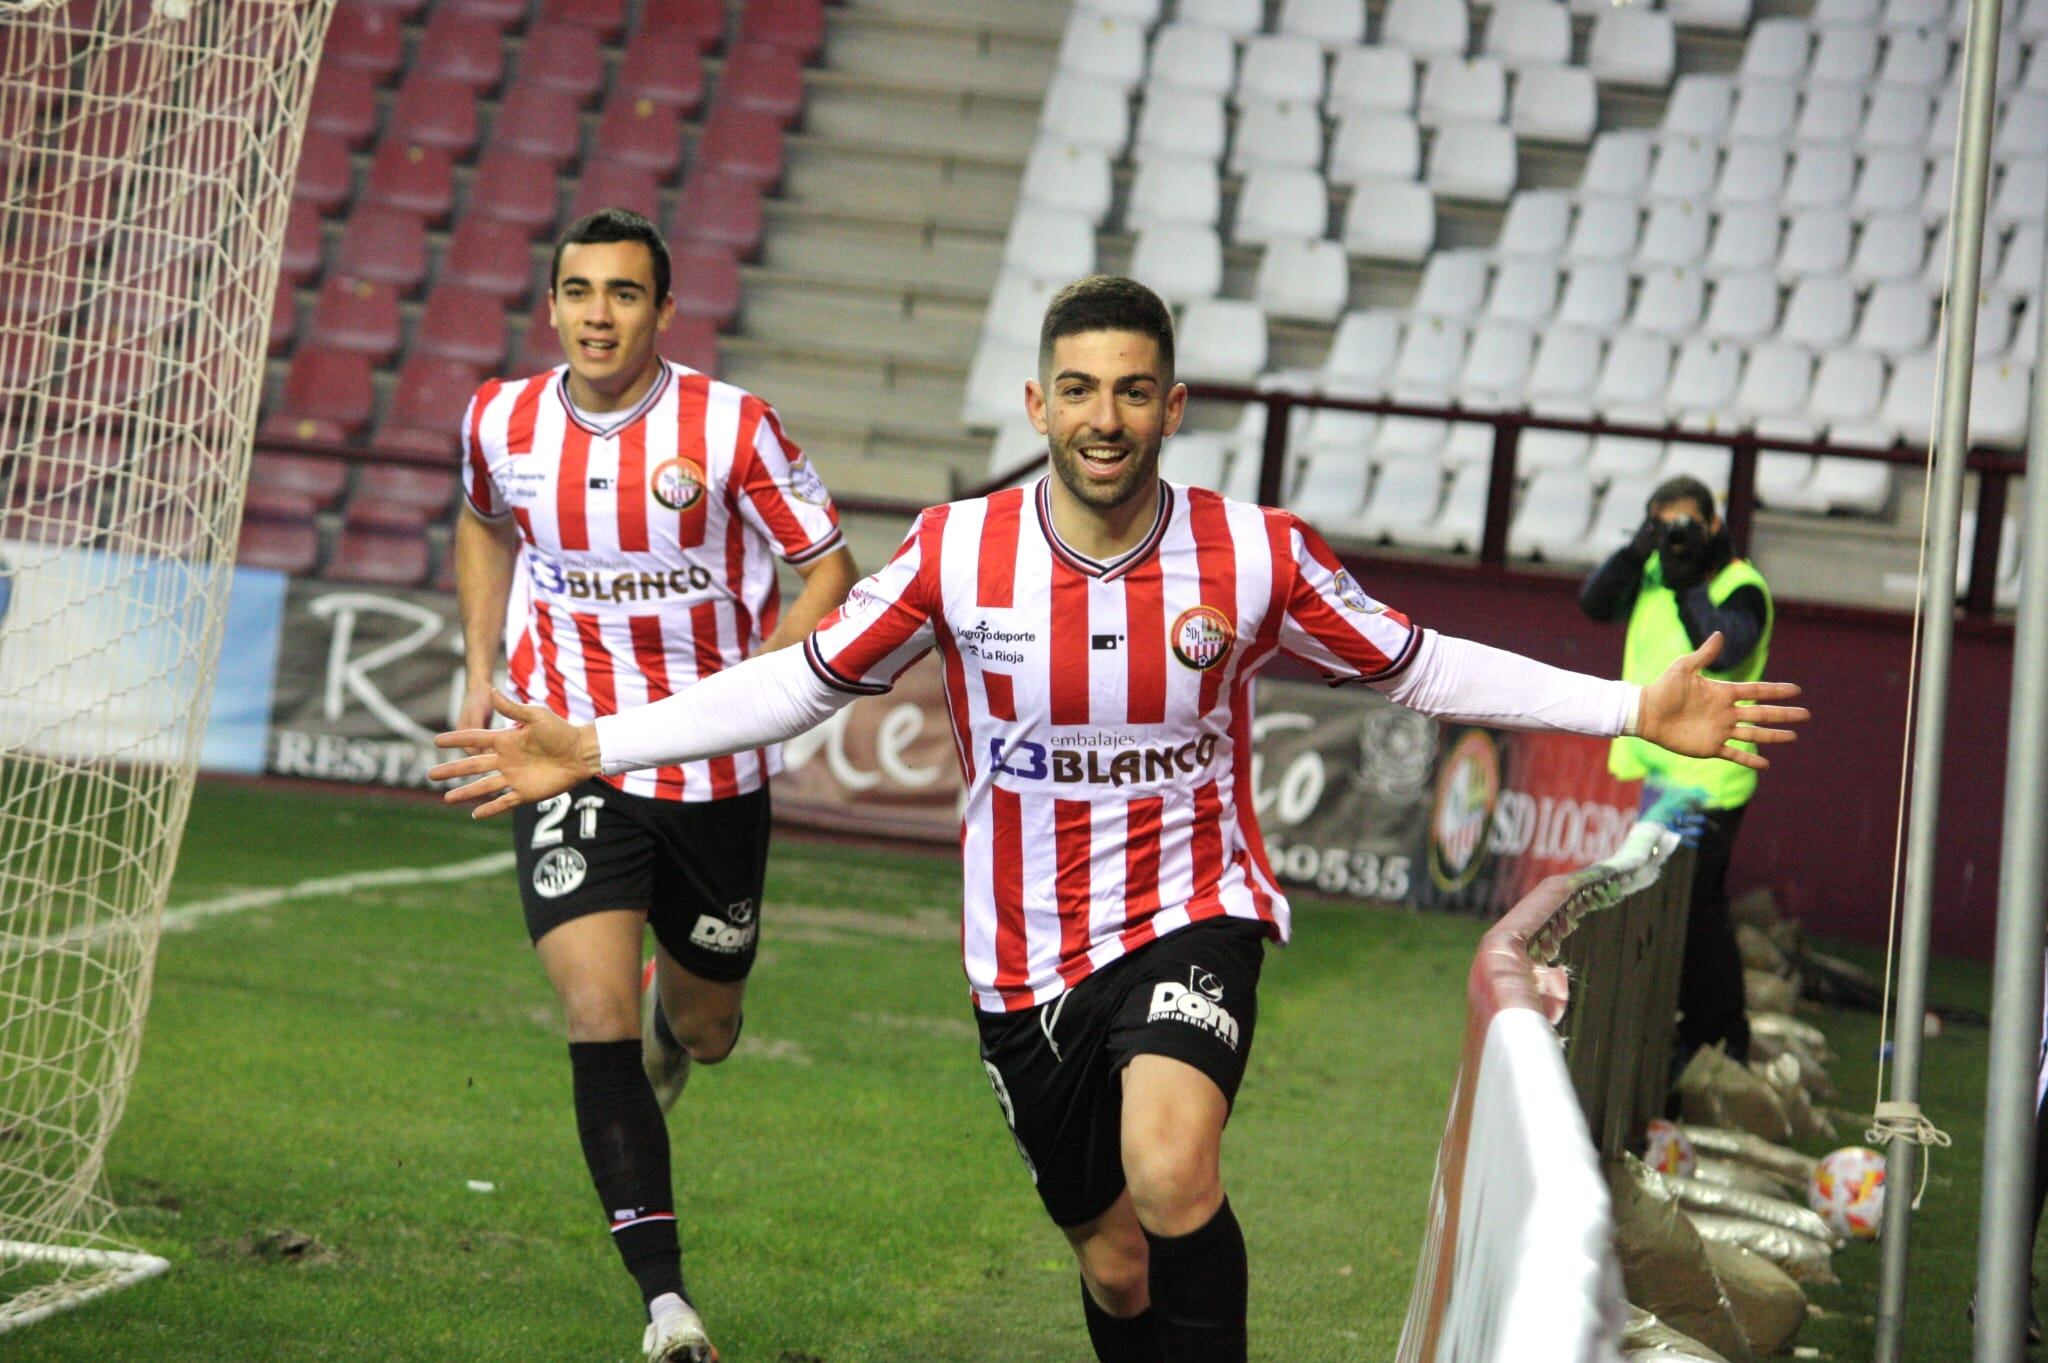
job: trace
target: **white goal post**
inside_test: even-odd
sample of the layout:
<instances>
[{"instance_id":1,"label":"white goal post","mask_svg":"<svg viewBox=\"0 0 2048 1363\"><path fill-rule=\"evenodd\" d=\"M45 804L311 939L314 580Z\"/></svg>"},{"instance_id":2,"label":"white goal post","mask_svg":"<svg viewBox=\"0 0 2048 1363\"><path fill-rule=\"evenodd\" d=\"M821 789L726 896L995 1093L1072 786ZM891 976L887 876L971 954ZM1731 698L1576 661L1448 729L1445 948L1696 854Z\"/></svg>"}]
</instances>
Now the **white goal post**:
<instances>
[{"instance_id":1,"label":"white goal post","mask_svg":"<svg viewBox=\"0 0 2048 1363\"><path fill-rule=\"evenodd\" d=\"M166 888L178 852L219 652L279 260L314 68L334 0L0 0L0 782L0 1333L164 1270L166 1262L125 1245L104 1182L105 1157L136 1066Z\"/></svg>"}]
</instances>

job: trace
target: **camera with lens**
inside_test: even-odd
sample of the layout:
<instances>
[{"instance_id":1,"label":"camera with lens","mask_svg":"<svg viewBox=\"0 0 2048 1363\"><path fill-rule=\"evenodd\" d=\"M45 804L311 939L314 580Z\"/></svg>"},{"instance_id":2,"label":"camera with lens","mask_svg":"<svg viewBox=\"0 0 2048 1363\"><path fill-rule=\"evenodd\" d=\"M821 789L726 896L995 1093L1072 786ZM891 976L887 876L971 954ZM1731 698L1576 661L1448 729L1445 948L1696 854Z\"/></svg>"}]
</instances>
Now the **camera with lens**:
<instances>
[{"instance_id":1,"label":"camera with lens","mask_svg":"<svg viewBox=\"0 0 2048 1363\"><path fill-rule=\"evenodd\" d=\"M1709 537L1705 525L1695 517L1681 515L1665 521L1660 549L1666 559L1696 563L1705 553Z\"/></svg>"}]
</instances>

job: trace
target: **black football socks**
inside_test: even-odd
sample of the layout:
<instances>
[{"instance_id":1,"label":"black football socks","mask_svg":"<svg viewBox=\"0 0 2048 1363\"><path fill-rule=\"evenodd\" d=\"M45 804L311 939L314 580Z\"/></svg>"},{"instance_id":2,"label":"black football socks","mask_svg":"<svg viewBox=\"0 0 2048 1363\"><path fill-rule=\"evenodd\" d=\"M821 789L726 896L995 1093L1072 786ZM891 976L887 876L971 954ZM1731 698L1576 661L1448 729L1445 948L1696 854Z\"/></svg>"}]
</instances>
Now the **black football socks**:
<instances>
[{"instance_id":1,"label":"black football socks","mask_svg":"<svg viewBox=\"0 0 2048 1363\"><path fill-rule=\"evenodd\" d=\"M666 1124L643 1069L639 1040L569 1043L578 1131L590 1174L608 1218L614 1241L628 1272L635 1278L646 1303L667 1292L685 1297L671 1181L669 1137Z\"/></svg>"},{"instance_id":2,"label":"black football socks","mask_svg":"<svg viewBox=\"0 0 2048 1363\"><path fill-rule=\"evenodd\" d=\"M1098 1363L1164 1363L1151 1308L1132 1318L1120 1318L1112 1315L1096 1302L1084 1281L1081 1289L1087 1329Z\"/></svg>"},{"instance_id":3,"label":"black football socks","mask_svg":"<svg viewBox=\"0 0 2048 1363\"><path fill-rule=\"evenodd\" d=\"M1245 1245L1240 1227L1226 1197L1208 1224L1184 1236L1164 1237L1147 1232L1151 1310L1161 1354L1177 1363L1246 1363L1248 1272Z\"/></svg>"}]
</instances>

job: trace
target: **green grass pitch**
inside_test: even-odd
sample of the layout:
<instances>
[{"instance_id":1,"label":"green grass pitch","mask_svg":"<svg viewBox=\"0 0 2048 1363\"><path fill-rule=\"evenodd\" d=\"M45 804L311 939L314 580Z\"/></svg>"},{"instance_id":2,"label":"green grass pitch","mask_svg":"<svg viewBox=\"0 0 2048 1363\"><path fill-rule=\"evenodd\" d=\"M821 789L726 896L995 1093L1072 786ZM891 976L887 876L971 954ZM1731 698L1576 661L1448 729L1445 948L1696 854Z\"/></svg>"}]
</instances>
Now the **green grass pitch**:
<instances>
[{"instance_id":1,"label":"green grass pitch","mask_svg":"<svg viewBox=\"0 0 2048 1363\"><path fill-rule=\"evenodd\" d=\"M525 941L510 875L298 899L210 918L164 937L139 1078L107 1166L128 1235L174 1262L169 1276L10 1336L0 1353L28 1363L104 1360L625 1360L637 1358L638 1303L607 1242L572 1129L567 1063L551 996ZM979 1065L957 949L957 870L949 860L785 838L776 847L744 1043L727 1065L699 1071L671 1121L688 1278L728 1363L965 1363L1088 1358L1070 1256L1037 1204ZM1295 946L1268 958L1258 1048L1226 1144L1226 1179L1251 1246L1253 1358L1297 1362L1390 1359L1404 1311L1462 1026L1464 974L1480 927L1473 920L1300 900ZM208 784L196 796L172 907L321 876L464 861L505 848L506 831L421 802ZM1982 1032L1957 1032L1929 1051L1926 1105L1959 1139L1938 1161L1915 1243L1911 1357L1963 1357L1985 1045ZM1839 1360L1867 1358L1877 1255L1852 1246L1802 1341ZM1847 1103L1867 1103L1874 1018L1825 1018ZM1982 1007L1986 973L1974 967L1937 975L1934 997Z\"/></svg>"}]
</instances>

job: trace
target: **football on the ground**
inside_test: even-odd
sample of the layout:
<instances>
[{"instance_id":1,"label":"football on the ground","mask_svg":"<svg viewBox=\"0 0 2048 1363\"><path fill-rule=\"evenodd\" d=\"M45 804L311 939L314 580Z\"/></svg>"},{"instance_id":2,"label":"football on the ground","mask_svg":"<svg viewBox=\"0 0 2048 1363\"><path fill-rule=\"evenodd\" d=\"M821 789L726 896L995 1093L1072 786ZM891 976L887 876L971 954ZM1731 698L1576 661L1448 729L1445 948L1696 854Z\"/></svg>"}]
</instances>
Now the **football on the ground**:
<instances>
[{"instance_id":1,"label":"football on the ground","mask_svg":"<svg viewBox=\"0 0 2048 1363\"><path fill-rule=\"evenodd\" d=\"M1871 1241L1878 1236L1883 1210L1886 1160L1883 1154L1867 1148L1851 1146L1836 1150L1819 1159L1809 1183L1808 1195L1810 1206L1843 1236Z\"/></svg>"},{"instance_id":2,"label":"football on the ground","mask_svg":"<svg viewBox=\"0 0 2048 1363\"><path fill-rule=\"evenodd\" d=\"M1644 1163L1659 1173L1677 1177L1691 1177L1697 1169L1696 1151L1691 1141L1675 1123L1656 1117L1647 1123Z\"/></svg>"}]
</instances>

